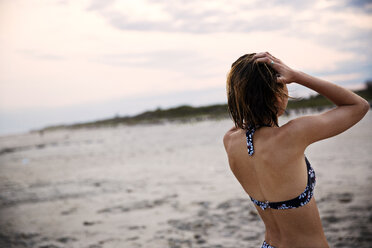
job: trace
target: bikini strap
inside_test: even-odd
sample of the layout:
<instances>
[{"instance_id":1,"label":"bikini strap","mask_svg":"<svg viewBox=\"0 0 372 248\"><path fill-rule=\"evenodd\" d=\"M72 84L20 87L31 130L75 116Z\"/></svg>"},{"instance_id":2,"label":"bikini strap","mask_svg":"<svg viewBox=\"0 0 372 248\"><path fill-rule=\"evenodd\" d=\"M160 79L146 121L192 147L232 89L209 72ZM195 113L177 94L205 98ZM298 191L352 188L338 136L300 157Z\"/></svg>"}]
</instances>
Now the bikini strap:
<instances>
[{"instance_id":1,"label":"bikini strap","mask_svg":"<svg viewBox=\"0 0 372 248\"><path fill-rule=\"evenodd\" d=\"M266 127L270 127L270 125L263 125L255 127L249 126L248 129L246 131L246 140L248 152L249 155L252 156L254 152L253 141L253 135L255 131L259 128L264 126Z\"/></svg>"},{"instance_id":2,"label":"bikini strap","mask_svg":"<svg viewBox=\"0 0 372 248\"><path fill-rule=\"evenodd\" d=\"M246 131L246 138L248 153L251 157L252 156L254 152L253 141L253 135L255 131L255 129L253 126L252 128L248 128Z\"/></svg>"}]
</instances>

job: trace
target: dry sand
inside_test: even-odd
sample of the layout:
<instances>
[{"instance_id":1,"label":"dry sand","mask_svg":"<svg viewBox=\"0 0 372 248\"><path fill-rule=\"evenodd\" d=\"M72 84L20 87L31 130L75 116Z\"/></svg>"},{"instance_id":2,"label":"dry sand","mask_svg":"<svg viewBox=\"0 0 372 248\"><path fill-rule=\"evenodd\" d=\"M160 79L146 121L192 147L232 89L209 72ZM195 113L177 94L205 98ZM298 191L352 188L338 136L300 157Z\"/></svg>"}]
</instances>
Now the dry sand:
<instances>
[{"instance_id":1,"label":"dry sand","mask_svg":"<svg viewBox=\"0 0 372 248\"><path fill-rule=\"evenodd\" d=\"M68 247L97 248L101 247L148 248L215 248L260 247L263 240L264 228L252 204L230 171L222 142L223 134L233 125L230 120L207 121L184 124L172 124L76 130L64 130L52 132L16 135L0 138L0 247ZM372 202L370 194L372 187L372 111L364 119L350 130L334 138L319 142L308 148L306 154L317 174L317 183L315 194L327 238L331 247L372 247ZM289 119L283 118L281 124Z\"/></svg>"}]
</instances>

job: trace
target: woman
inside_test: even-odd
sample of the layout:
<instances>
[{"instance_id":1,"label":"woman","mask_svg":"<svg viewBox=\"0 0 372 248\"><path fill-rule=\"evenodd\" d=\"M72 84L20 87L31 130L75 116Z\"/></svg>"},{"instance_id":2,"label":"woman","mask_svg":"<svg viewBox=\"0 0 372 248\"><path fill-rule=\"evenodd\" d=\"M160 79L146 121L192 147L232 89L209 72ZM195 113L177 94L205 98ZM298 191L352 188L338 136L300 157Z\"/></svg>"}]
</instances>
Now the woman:
<instances>
[{"instance_id":1,"label":"woman","mask_svg":"<svg viewBox=\"0 0 372 248\"><path fill-rule=\"evenodd\" d=\"M313 192L316 180L314 171L304 154L305 149L314 142L334 136L348 129L362 119L369 109L369 105L367 101L350 91L334 84L291 69L280 60L267 52L255 54L246 54L233 63L227 79L227 91L229 112L236 126L226 133L223 140L231 170L253 202L266 227L265 240L262 247L297 247L329 247L325 237ZM277 118L284 113L288 100L288 92L286 84L295 82L309 88L328 98L336 107L324 113L296 118L279 127Z\"/></svg>"}]
</instances>

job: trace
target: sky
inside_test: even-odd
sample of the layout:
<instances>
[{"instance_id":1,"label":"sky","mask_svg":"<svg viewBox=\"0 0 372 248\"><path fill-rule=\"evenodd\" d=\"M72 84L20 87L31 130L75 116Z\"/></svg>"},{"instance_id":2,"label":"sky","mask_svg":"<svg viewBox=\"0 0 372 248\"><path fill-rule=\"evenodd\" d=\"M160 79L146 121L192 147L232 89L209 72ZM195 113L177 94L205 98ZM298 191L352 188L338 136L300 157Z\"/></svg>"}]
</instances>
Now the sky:
<instances>
[{"instance_id":1,"label":"sky","mask_svg":"<svg viewBox=\"0 0 372 248\"><path fill-rule=\"evenodd\" d=\"M232 62L245 53L268 51L292 67L352 89L362 88L366 80L372 80L372 1L350 0L306 0L300 1L278 0L217 0L211 1L189 0L0 0L0 135L22 132L57 124L67 124L134 114L147 110L172 107L184 104L198 106L226 102L225 84L227 74ZM292 83L289 88L291 96L306 96L313 92L301 86Z\"/></svg>"}]
</instances>

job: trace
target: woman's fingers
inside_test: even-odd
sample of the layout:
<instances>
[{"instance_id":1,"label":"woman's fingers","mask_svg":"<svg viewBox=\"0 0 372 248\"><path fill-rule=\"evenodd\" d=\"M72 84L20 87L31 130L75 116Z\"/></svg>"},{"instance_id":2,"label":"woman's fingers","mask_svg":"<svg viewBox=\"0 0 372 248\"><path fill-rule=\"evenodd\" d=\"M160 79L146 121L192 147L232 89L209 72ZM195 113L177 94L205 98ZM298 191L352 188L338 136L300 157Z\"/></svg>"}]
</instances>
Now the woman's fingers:
<instances>
[{"instance_id":1,"label":"woman's fingers","mask_svg":"<svg viewBox=\"0 0 372 248\"><path fill-rule=\"evenodd\" d=\"M258 53L254 55L252 59L257 60L255 59L264 58L266 57L270 59L270 63L271 61L271 60L276 63L278 63L281 61L275 57L268 52L260 52L262 53Z\"/></svg>"},{"instance_id":2,"label":"woman's fingers","mask_svg":"<svg viewBox=\"0 0 372 248\"><path fill-rule=\"evenodd\" d=\"M270 64L272 60L268 57L258 57L260 58L256 58L255 61L255 62L262 63L266 63Z\"/></svg>"},{"instance_id":3,"label":"woman's fingers","mask_svg":"<svg viewBox=\"0 0 372 248\"><path fill-rule=\"evenodd\" d=\"M263 57L260 57L256 59L255 58L255 62L260 63L265 63L271 66L272 68L277 69L278 69L278 62L277 62L271 58L267 56Z\"/></svg>"},{"instance_id":4,"label":"woman's fingers","mask_svg":"<svg viewBox=\"0 0 372 248\"><path fill-rule=\"evenodd\" d=\"M273 56L269 53L268 52L265 52L261 53L257 53L253 58L256 63L265 63L269 65L279 74L277 77L277 82L280 83L285 83L283 84L289 83L290 69L278 59Z\"/></svg>"},{"instance_id":5,"label":"woman's fingers","mask_svg":"<svg viewBox=\"0 0 372 248\"><path fill-rule=\"evenodd\" d=\"M258 54L254 55L252 59L255 60L261 58L269 57L268 56L268 55L264 53L256 53Z\"/></svg>"}]
</instances>

